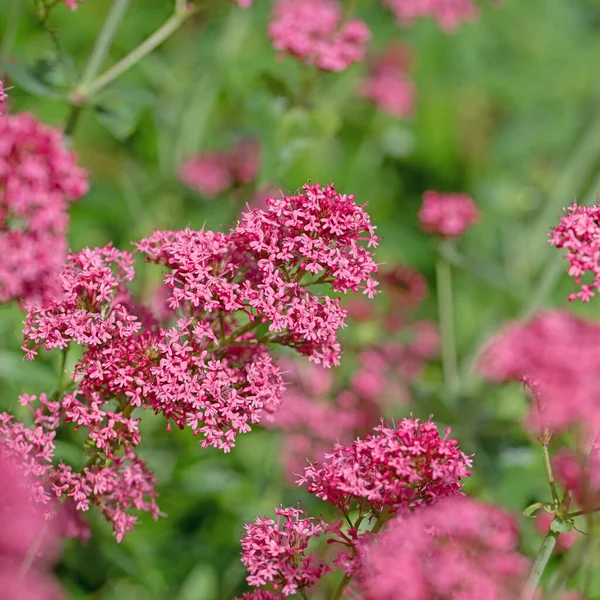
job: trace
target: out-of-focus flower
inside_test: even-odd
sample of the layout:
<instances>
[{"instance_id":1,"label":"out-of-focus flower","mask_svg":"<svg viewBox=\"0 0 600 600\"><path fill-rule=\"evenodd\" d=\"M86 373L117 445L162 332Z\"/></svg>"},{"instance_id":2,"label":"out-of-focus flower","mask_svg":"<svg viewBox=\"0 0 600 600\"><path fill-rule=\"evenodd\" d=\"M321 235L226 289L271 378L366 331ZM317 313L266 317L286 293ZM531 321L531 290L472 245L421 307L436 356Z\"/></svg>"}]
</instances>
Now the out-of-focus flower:
<instances>
[{"instance_id":1,"label":"out-of-focus flower","mask_svg":"<svg viewBox=\"0 0 600 600\"><path fill-rule=\"evenodd\" d=\"M479 360L478 369L486 379L499 382L523 380L533 387L536 405L531 412L529 423L535 431L547 426L557 429L562 429L579 422L593 436L600 425L600 325L563 311L555 310L543 312L527 322L517 322L510 324L494 337L483 351Z\"/></svg>"},{"instance_id":2,"label":"out-of-focus flower","mask_svg":"<svg viewBox=\"0 0 600 600\"><path fill-rule=\"evenodd\" d=\"M594 444L590 453L583 456L579 456L571 450L563 449L554 456L552 462L557 481L566 489L570 491L573 499L582 509L592 510L596 508L600 502L600 445Z\"/></svg>"},{"instance_id":3,"label":"out-of-focus flower","mask_svg":"<svg viewBox=\"0 0 600 600\"><path fill-rule=\"evenodd\" d=\"M237 4L244 8L246 8L250 7L253 3L254 0L234 0Z\"/></svg>"},{"instance_id":4,"label":"out-of-focus flower","mask_svg":"<svg viewBox=\"0 0 600 600\"><path fill-rule=\"evenodd\" d=\"M61 291L57 281L59 271L66 254L67 244L65 235L68 223L68 212L69 203L85 194L88 188L87 175L75 163L75 156L65 148L62 134L57 130L45 126L28 113L14 116L5 115L0 118L0 257L0 303L15 300L39 303L45 302Z\"/></svg>"},{"instance_id":5,"label":"out-of-focus flower","mask_svg":"<svg viewBox=\"0 0 600 600\"><path fill-rule=\"evenodd\" d=\"M85 0L63 0L64 4L73 11L77 9L78 4L84 1Z\"/></svg>"},{"instance_id":6,"label":"out-of-focus flower","mask_svg":"<svg viewBox=\"0 0 600 600\"><path fill-rule=\"evenodd\" d=\"M415 104L416 90L407 70L409 63L408 54L405 48L392 43L386 50L375 56L371 62L369 76L362 81L360 91L362 96L374 102L381 112L402 118L408 118L412 116Z\"/></svg>"},{"instance_id":7,"label":"out-of-focus flower","mask_svg":"<svg viewBox=\"0 0 600 600\"><path fill-rule=\"evenodd\" d=\"M4 85L2 80L0 80L0 104L4 102L8 96L5 91Z\"/></svg>"},{"instance_id":8,"label":"out-of-focus flower","mask_svg":"<svg viewBox=\"0 0 600 600\"><path fill-rule=\"evenodd\" d=\"M246 593L245 592L241 598L236 598L233 600L280 600L284 597L279 594L274 593L269 591L261 590L254 590L256 591Z\"/></svg>"},{"instance_id":9,"label":"out-of-focus flower","mask_svg":"<svg viewBox=\"0 0 600 600\"><path fill-rule=\"evenodd\" d=\"M399 308L403 310L414 309L418 307L428 295L428 288L426 280L420 273L405 265L399 265L395 267L383 270L379 278L387 293L391 296L391 300L396 310Z\"/></svg>"},{"instance_id":10,"label":"out-of-focus flower","mask_svg":"<svg viewBox=\"0 0 600 600\"><path fill-rule=\"evenodd\" d=\"M568 252L566 257L569 262L568 272L574 279L580 290L570 295L569 300L580 298L583 302L587 302L596 295L597 291L600 287L600 266L599 262L600 250L600 206L585 207L575 203L567 209L567 214L561 218L559 225L553 229L550 238L550 243L558 248L565 248ZM581 279L589 273L594 280L589 283L581 283Z\"/></svg>"},{"instance_id":11,"label":"out-of-focus flower","mask_svg":"<svg viewBox=\"0 0 600 600\"><path fill-rule=\"evenodd\" d=\"M441 498L458 493L462 486L462 479L470 475L471 459L461 451L456 440L448 437L449 429L442 439L434 422L403 419L394 428L383 424L375 428L375 433L354 441L351 446L336 445L321 463L312 463L297 482L301 485L306 485L309 492L337 507L344 512L348 511L353 501L365 508L372 507L378 512L386 509L389 515L402 509L407 509L429 504Z\"/></svg>"},{"instance_id":12,"label":"out-of-focus flower","mask_svg":"<svg viewBox=\"0 0 600 600\"><path fill-rule=\"evenodd\" d=\"M356 578L362 594L370 600L398 600L398 590L402 590L402 598L408 600L479 600L483 598L498 600L512 600L519 597L528 567L528 560L518 553L518 529L513 518L501 509L463 497L444 499L432 506L421 509L405 517L399 517L388 523L383 533L366 539L359 553L359 566Z\"/></svg>"},{"instance_id":13,"label":"out-of-focus flower","mask_svg":"<svg viewBox=\"0 0 600 600\"><path fill-rule=\"evenodd\" d=\"M421 230L448 238L454 238L461 237L471 226L479 221L479 212L475 203L467 194L449 194L427 191L423 196L423 202L419 212L419 221Z\"/></svg>"},{"instance_id":14,"label":"out-of-focus flower","mask_svg":"<svg viewBox=\"0 0 600 600\"><path fill-rule=\"evenodd\" d=\"M189 158L183 162L179 170L179 178L181 182L205 196L212 199L233 186L241 186L250 183L256 178L260 165L261 145L255 138L241 138L232 149L222 152L203 152Z\"/></svg>"},{"instance_id":15,"label":"out-of-focus flower","mask_svg":"<svg viewBox=\"0 0 600 600\"><path fill-rule=\"evenodd\" d=\"M435 19L441 28L447 31L455 30L462 22L474 20L478 15L478 9L473 0L382 0L383 4L389 8L395 15L399 24L403 26L411 25L416 19L425 17Z\"/></svg>"},{"instance_id":16,"label":"out-of-focus flower","mask_svg":"<svg viewBox=\"0 0 600 600\"><path fill-rule=\"evenodd\" d=\"M578 532L574 530L567 533L562 533L558 536L555 551L559 553L563 553L571 549L577 542L578 536ZM544 510L541 510L537 515L534 522L534 526L538 534L545 537L549 532L550 526L554 518L552 515Z\"/></svg>"},{"instance_id":17,"label":"out-of-focus flower","mask_svg":"<svg viewBox=\"0 0 600 600\"><path fill-rule=\"evenodd\" d=\"M366 44L370 38L370 31L364 22L358 19L353 19L342 23L342 8L336 0L278 0L275 6L272 20L269 26L269 34L276 50L292 55L306 63L315 65L321 69L331 71L342 71L354 63L363 59L366 49Z\"/></svg>"},{"instance_id":18,"label":"out-of-focus flower","mask_svg":"<svg viewBox=\"0 0 600 600\"><path fill-rule=\"evenodd\" d=\"M249 573L247 580L251 586L258 587L273 583L286 596L292 595L301 590L314 584L322 575L331 569L307 549L312 539L317 538L327 531L328 527L324 521L310 517L305 517L306 513L298 508L275 508L276 520L265 518L257 518L254 524L245 525L246 532L242 540L242 561Z\"/></svg>"}]
</instances>

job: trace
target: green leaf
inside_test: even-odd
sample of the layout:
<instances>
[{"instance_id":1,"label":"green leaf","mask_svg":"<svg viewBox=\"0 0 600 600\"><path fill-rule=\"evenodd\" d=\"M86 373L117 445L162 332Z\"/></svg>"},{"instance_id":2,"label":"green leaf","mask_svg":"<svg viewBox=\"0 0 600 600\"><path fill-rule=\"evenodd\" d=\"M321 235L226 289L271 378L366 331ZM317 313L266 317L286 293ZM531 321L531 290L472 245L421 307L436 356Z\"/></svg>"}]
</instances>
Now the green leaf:
<instances>
[{"instance_id":1,"label":"green leaf","mask_svg":"<svg viewBox=\"0 0 600 600\"><path fill-rule=\"evenodd\" d=\"M573 526L573 521L567 521L557 518L555 518L550 526L550 530L557 533L568 533L572 530Z\"/></svg>"},{"instance_id":2,"label":"green leaf","mask_svg":"<svg viewBox=\"0 0 600 600\"><path fill-rule=\"evenodd\" d=\"M155 95L148 89L125 84L118 84L102 92L96 97L95 102L98 115L98 121L117 139L122 141L130 137L135 131L141 119L143 112L154 103Z\"/></svg>"},{"instance_id":3,"label":"green leaf","mask_svg":"<svg viewBox=\"0 0 600 600\"><path fill-rule=\"evenodd\" d=\"M537 511L543 508L544 508L545 504L540 502L536 502L527 507L523 512L523 515L529 517L533 516Z\"/></svg>"},{"instance_id":4,"label":"green leaf","mask_svg":"<svg viewBox=\"0 0 600 600\"><path fill-rule=\"evenodd\" d=\"M176 600L213 600L217 598L218 592L218 579L214 567L206 564L200 565L193 569L181 586Z\"/></svg>"},{"instance_id":5,"label":"green leaf","mask_svg":"<svg viewBox=\"0 0 600 600\"><path fill-rule=\"evenodd\" d=\"M3 69L10 76L12 84L17 88L21 88L35 96L56 98L54 99L60 99L61 95L47 85L31 70L26 67L3 61L1 64Z\"/></svg>"}]
</instances>

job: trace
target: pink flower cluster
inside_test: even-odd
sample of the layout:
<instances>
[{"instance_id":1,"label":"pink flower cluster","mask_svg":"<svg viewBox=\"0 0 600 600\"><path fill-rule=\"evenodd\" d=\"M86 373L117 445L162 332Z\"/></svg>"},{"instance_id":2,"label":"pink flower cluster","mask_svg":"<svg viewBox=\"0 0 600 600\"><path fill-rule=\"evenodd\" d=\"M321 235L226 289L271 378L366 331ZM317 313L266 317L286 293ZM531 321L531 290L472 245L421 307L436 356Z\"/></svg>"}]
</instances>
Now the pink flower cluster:
<instances>
[{"instance_id":1,"label":"pink flower cluster","mask_svg":"<svg viewBox=\"0 0 600 600\"><path fill-rule=\"evenodd\" d=\"M416 19L425 17L435 19L441 28L447 31L455 30L463 21L472 21L478 16L478 9L473 0L382 0L384 5L388 7L395 15L401 26L411 25Z\"/></svg>"},{"instance_id":2,"label":"pink flower cluster","mask_svg":"<svg viewBox=\"0 0 600 600\"><path fill-rule=\"evenodd\" d=\"M366 51L366 45L370 37L370 31L364 22L358 19L352 19L346 22L342 22L342 8L336 0L276 0L272 21L269 26L269 35L276 50L289 54L306 63L315 65L322 70L333 71L343 71L352 64L363 59Z\"/></svg>"},{"instance_id":3,"label":"pink flower cluster","mask_svg":"<svg viewBox=\"0 0 600 600\"><path fill-rule=\"evenodd\" d=\"M381 112L401 118L408 118L412 116L415 106L416 90L414 84L407 71L409 64L409 57L405 48L396 44L392 44L384 51L373 58L371 65L369 76L362 82L360 92L363 97L374 102L377 107Z\"/></svg>"},{"instance_id":4,"label":"pink flower cluster","mask_svg":"<svg viewBox=\"0 0 600 600\"><path fill-rule=\"evenodd\" d=\"M575 503L584 510L594 510L600 502L600 446L596 441L590 452L578 453L571 450L564 449L558 452L553 458L552 463L557 481L570 493Z\"/></svg>"},{"instance_id":5,"label":"pink flower cluster","mask_svg":"<svg viewBox=\"0 0 600 600\"><path fill-rule=\"evenodd\" d=\"M461 451L456 440L448 437L449 429L442 439L434 422L404 419L394 427L389 427L383 423L375 429L375 433L363 439L358 439L350 446L336 445L322 463L311 463L297 483L306 485L309 492L337 507L346 514L354 501L364 509L369 508L378 513L385 509L391 514L403 509L410 509L431 503L440 498L458 493L462 485L461 479L470 476L471 459Z\"/></svg>"},{"instance_id":6,"label":"pink flower cluster","mask_svg":"<svg viewBox=\"0 0 600 600\"><path fill-rule=\"evenodd\" d=\"M251 586L258 587L273 583L276 589L280 588L283 596L289 596L314 584L322 575L331 569L319 560L316 555L307 551L310 542L328 531L328 526L324 521L305 516L305 512L296 508L275 508L276 520L265 518L257 518L255 523L245 526L246 533L242 540L242 562L247 568L249 573L247 580ZM258 599L264 596L252 595L249 597ZM265 600L271 598L267 593Z\"/></svg>"},{"instance_id":7,"label":"pink flower cluster","mask_svg":"<svg viewBox=\"0 0 600 600\"><path fill-rule=\"evenodd\" d=\"M106 401L87 402L85 398L78 399L78 392L73 392L60 401L49 400L43 393L40 397L24 395L19 399L21 404L31 408L34 420L33 428L27 427L6 413L0 414L0 446L5 454L17 462L30 479L29 499L49 520L57 516L53 501L58 498L72 503L76 510L86 512L92 505L97 507L112 526L118 542L138 521L132 510L147 511L156 519L160 513L156 504L155 480L147 468L131 449L139 442L138 421L105 407ZM56 430L63 423L75 423L76 429L86 428L96 448L91 458L80 472L63 463L53 464Z\"/></svg>"},{"instance_id":8,"label":"pink flower cluster","mask_svg":"<svg viewBox=\"0 0 600 600\"><path fill-rule=\"evenodd\" d=\"M423 196L423 202L419 212L419 221L421 230L448 238L457 238L462 236L471 226L479 221L479 212L475 203L467 194L446 194L428 190Z\"/></svg>"},{"instance_id":9,"label":"pink flower cluster","mask_svg":"<svg viewBox=\"0 0 600 600\"><path fill-rule=\"evenodd\" d=\"M404 600L479 600L483 597L498 600L510 600L519 597L528 567L528 561L517 551L519 539L515 521L511 516L498 508L462 497L443 500L433 506L421 509L404 518L398 517L389 523L383 533L366 540L360 552L360 564L358 574L359 589L368 600L396 600L400 589Z\"/></svg>"},{"instance_id":10,"label":"pink flower cluster","mask_svg":"<svg viewBox=\"0 0 600 600\"><path fill-rule=\"evenodd\" d=\"M76 165L74 155L65 149L62 134L58 131L42 125L31 114L21 114L16 116L6 115L0 117L0 254L3 258L0 264L0 303L15 300L25 300L31 302L46 301L61 290L56 282L66 252L67 243L65 235L68 222L68 207L71 200L79 198L86 193L88 186L86 174Z\"/></svg>"},{"instance_id":11,"label":"pink flower cluster","mask_svg":"<svg viewBox=\"0 0 600 600\"><path fill-rule=\"evenodd\" d=\"M563 311L556 310L542 312L530 321L512 323L494 337L483 351L478 364L479 371L487 379L498 382L524 379L529 385L533 385L537 406L532 410L529 422L535 431L547 426L557 429L563 429L575 423L580 423L593 435L600 425L600 325Z\"/></svg>"},{"instance_id":12,"label":"pink flower cluster","mask_svg":"<svg viewBox=\"0 0 600 600\"><path fill-rule=\"evenodd\" d=\"M568 300L579 298L584 302L588 302L600 288L600 266L598 258L600 254L600 206L579 206L575 203L567 209L567 214L561 218L559 225L553 229L550 238L550 243L558 248L564 248L568 251L566 257L569 262L569 275L573 277L580 290L570 295ZM589 273L591 275L589 283L582 283L581 279Z\"/></svg>"},{"instance_id":13,"label":"pink flower cluster","mask_svg":"<svg viewBox=\"0 0 600 600\"><path fill-rule=\"evenodd\" d=\"M50 573L51 561L57 541L57 531L46 523L41 513L36 511L31 504L30 489L17 463L5 456L0 445L0 535L0 590L3 598L30 600L59 600L65 597L54 581ZM25 575L22 571L24 566L28 561L32 561Z\"/></svg>"},{"instance_id":14,"label":"pink flower cluster","mask_svg":"<svg viewBox=\"0 0 600 600\"><path fill-rule=\"evenodd\" d=\"M242 138L232 149L226 152L203 152L189 158L181 165L179 173L179 180L190 188L199 192L204 196L212 199L233 186L242 186L250 183L256 178L260 165L260 144L255 138Z\"/></svg>"}]
</instances>

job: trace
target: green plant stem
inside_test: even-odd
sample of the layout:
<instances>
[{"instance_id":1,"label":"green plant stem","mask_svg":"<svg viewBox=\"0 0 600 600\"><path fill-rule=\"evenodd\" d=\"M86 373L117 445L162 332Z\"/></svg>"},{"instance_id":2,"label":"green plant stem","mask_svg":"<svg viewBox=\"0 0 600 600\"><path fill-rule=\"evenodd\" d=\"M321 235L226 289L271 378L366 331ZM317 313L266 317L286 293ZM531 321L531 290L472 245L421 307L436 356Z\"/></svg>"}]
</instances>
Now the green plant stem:
<instances>
[{"instance_id":1,"label":"green plant stem","mask_svg":"<svg viewBox=\"0 0 600 600\"><path fill-rule=\"evenodd\" d=\"M126 71L136 64L161 44L177 30L196 10L192 7L185 5L183 9L179 8L180 4L178 2L174 13L166 22L135 49L103 74L88 84L80 87L75 91L72 97L76 102L78 98L80 102L91 97Z\"/></svg>"},{"instance_id":2,"label":"green plant stem","mask_svg":"<svg viewBox=\"0 0 600 600\"><path fill-rule=\"evenodd\" d=\"M559 533L551 531L549 531L537 555L531 572L521 595L521 600L534 600L541 578L555 547Z\"/></svg>"},{"instance_id":3,"label":"green plant stem","mask_svg":"<svg viewBox=\"0 0 600 600\"><path fill-rule=\"evenodd\" d=\"M554 476L549 454L548 444L547 440L543 440L545 441L541 441L545 467L551 491L553 501L555 509L557 509L559 505L559 498L557 490Z\"/></svg>"},{"instance_id":4,"label":"green plant stem","mask_svg":"<svg viewBox=\"0 0 600 600\"><path fill-rule=\"evenodd\" d=\"M78 87L85 87L91 84L98 75L105 61L117 31L123 19L125 13L130 4L130 0L114 0L108 14L103 26L96 40L91 54L89 58Z\"/></svg>"},{"instance_id":5,"label":"green plant stem","mask_svg":"<svg viewBox=\"0 0 600 600\"><path fill-rule=\"evenodd\" d=\"M342 597L345 589L352 579L352 575L344 575L338 584L331 599L332 600L340 600ZM374 534L378 533L389 518L389 515L384 510L378 517L371 531ZM354 526L357 529L365 516L360 516Z\"/></svg>"},{"instance_id":6,"label":"green plant stem","mask_svg":"<svg viewBox=\"0 0 600 600\"><path fill-rule=\"evenodd\" d=\"M585 515L593 514L597 512L600 512L600 505L591 509L587 509L574 512L567 515L567 518L572 518L580 516Z\"/></svg>"},{"instance_id":7,"label":"green plant stem","mask_svg":"<svg viewBox=\"0 0 600 600\"><path fill-rule=\"evenodd\" d=\"M456 394L459 390L459 382L456 349L454 329L454 323L451 270L450 264L446 260L439 251L436 266L437 289L442 361L445 382L448 389L452 394Z\"/></svg>"}]
</instances>

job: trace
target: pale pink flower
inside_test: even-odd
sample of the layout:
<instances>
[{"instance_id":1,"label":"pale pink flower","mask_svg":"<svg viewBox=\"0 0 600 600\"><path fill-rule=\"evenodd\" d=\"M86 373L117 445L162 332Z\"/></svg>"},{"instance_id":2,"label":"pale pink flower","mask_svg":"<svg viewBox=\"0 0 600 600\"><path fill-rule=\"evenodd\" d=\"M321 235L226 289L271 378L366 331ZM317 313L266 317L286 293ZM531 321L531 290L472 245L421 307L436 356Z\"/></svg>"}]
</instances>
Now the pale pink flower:
<instances>
[{"instance_id":1,"label":"pale pink flower","mask_svg":"<svg viewBox=\"0 0 600 600\"><path fill-rule=\"evenodd\" d=\"M342 22L342 7L336 0L278 0L275 5L272 21L269 26L269 34L276 50L292 55L306 63L315 65L323 70L334 71L342 71L354 63L363 59L366 49L366 44L370 38L370 31L362 20L352 19L345 23Z\"/></svg>"},{"instance_id":2,"label":"pale pink flower","mask_svg":"<svg viewBox=\"0 0 600 600\"><path fill-rule=\"evenodd\" d=\"M390 514L402 509L410 509L434 502L440 498L456 494L461 490L463 478L470 476L471 459L461 451L456 440L447 437L450 429L442 439L434 422L403 419L394 428L383 424L375 428L375 433L354 441L351 446L336 445L321 463L314 463L305 469L304 475L297 481L301 485L306 485L309 492L337 507L345 513L354 501L364 508L372 507L378 512L386 509Z\"/></svg>"},{"instance_id":3,"label":"pale pink flower","mask_svg":"<svg viewBox=\"0 0 600 600\"><path fill-rule=\"evenodd\" d=\"M478 363L478 370L487 379L499 382L526 379L526 383L534 385L536 404L530 412L529 423L535 431L547 426L558 429L564 429L575 423L581 423L593 436L600 424L600 325L560 310L548 311L541 313L529 321L511 323L495 336L484 349Z\"/></svg>"},{"instance_id":4,"label":"pale pink flower","mask_svg":"<svg viewBox=\"0 0 600 600\"><path fill-rule=\"evenodd\" d=\"M407 52L403 47L393 43L386 50L375 56L371 62L368 77L362 81L360 91L362 96L374 102L378 109L387 114L401 118L410 118L414 112L416 92L414 84L408 72L409 61L407 57Z\"/></svg>"},{"instance_id":5,"label":"pale pink flower","mask_svg":"<svg viewBox=\"0 0 600 600\"><path fill-rule=\"evenodd\" d=\"M567 210L567 214L561 218L559 225L553 229L550 238L550 243L558 248L564 248L568 251L566 257L569 262L568 274L573 277L580 290L570 295L568 300L579 298L584 302L588 302L600 288L600 267L598 258L600 254L600 227L599 223L600 211L600 206L585 207L573 203ZM591 283L581 283L581 279L589 273L591 277L587 280Z\"/></svg>"},{"instance_id":6,"label":"pale pink flower","mask_svg":"<svg viewBox=\"0 0 600 600\"><path fill-rule=\"evenodd\" d=\"M473 21L478 15L478 8L472 0L382 0L383 4L389 8L395 15L399 24L403 26L411 25L416 19L425 17L435 19L441 28L447 31L455 30L464 21Z\"/></svg>"},{"instance_id":7,"label":"pale pink flower","mask_svg":"<svg viewBox=\"0 0 600 600\"><path fill-rule=\"evenodd\" d=\"M427 191L423 196L423 202L419 212L419 222L422 230L430 233L434 233L447 238L459 238L474 224L478 222L480 218L478 208L470 196L463 194L449 194Z\"/></svg>"},{"instance_id":8,"label":"pale pink flower","mask_svg":"<svg viewBox=\"0 0 600 600\"><path fill-rule=\"evenodd\" d=\"M566 489L570 492L574 502L583 509L591 510L596 508L600 501L600 446L597 444L592 447L591 452L579 455L570 450L562 449L552 459L553 470L555 471L556 480Z\"/></svg>"},{"instance_id":9,"label":"pale pink flower","mask_svg":"<svg viewBox=\"0 0 600 600\"><path fill-rule=\"evenodd\" d=\"M57 277L66 254L67 244L65 236L68 224L68 210L70 202L83 196L88 188L87 175L75 163L75 156L65 148L63 137L60 131L45 126L30 114L8 115L0 116L0 256L0 303L15 300L34 302L45 302L61 291L57 283Z\"/></svg>"},{"instance_id":10,"label":"pale pink flower","mask_svg":"<svg viewBox=\"0 0 600 600\"><path fill-rule=\"evenodd\" d=\"M400 589L404 600L512 600L519 597L529 565L527 559L518 553L519 534L517 526L512 516L500 509L465 497L443 499L433 506L420 509L405 517L398 517L388 523L383 533L365 539L358 557L359 567L355 578L364 598L371 600L397 600Z\"/></svg>"},{"instance_id":11,"label":"pale pink flower","mask_svg":"<svg viewBox=\"0 0 600 600\"><path fill-rule=\"evenodd\" d=\"M216 197L224 191L231 187L233 182L228 163L228 157L223 153L208 153L204 152L196 155L187 159L181 166L179 173L179 179L190 188L199 192L204 196L211 199Z\"/></svg>"},{"instance_id":12,"label":"pale pink flower","mask_svg":"<svg viewBox=\"0 0 600 600\"><path fill-rule=\"evenodd\" d=\"M249 573L247 580L250 586L258 587L273 583L276 589L281 588L282 596L289 596L312 585L324 574L331 570L327 565L320 561L316 555L308 551L308 546L312 540L327 532L328 526L324 521L310 517L305 517L306 513L298 508L275 508L276 520L258 517L254 524L245 525L245 534L242 540L242 561Z\"/></svg>"}]
</instances>

